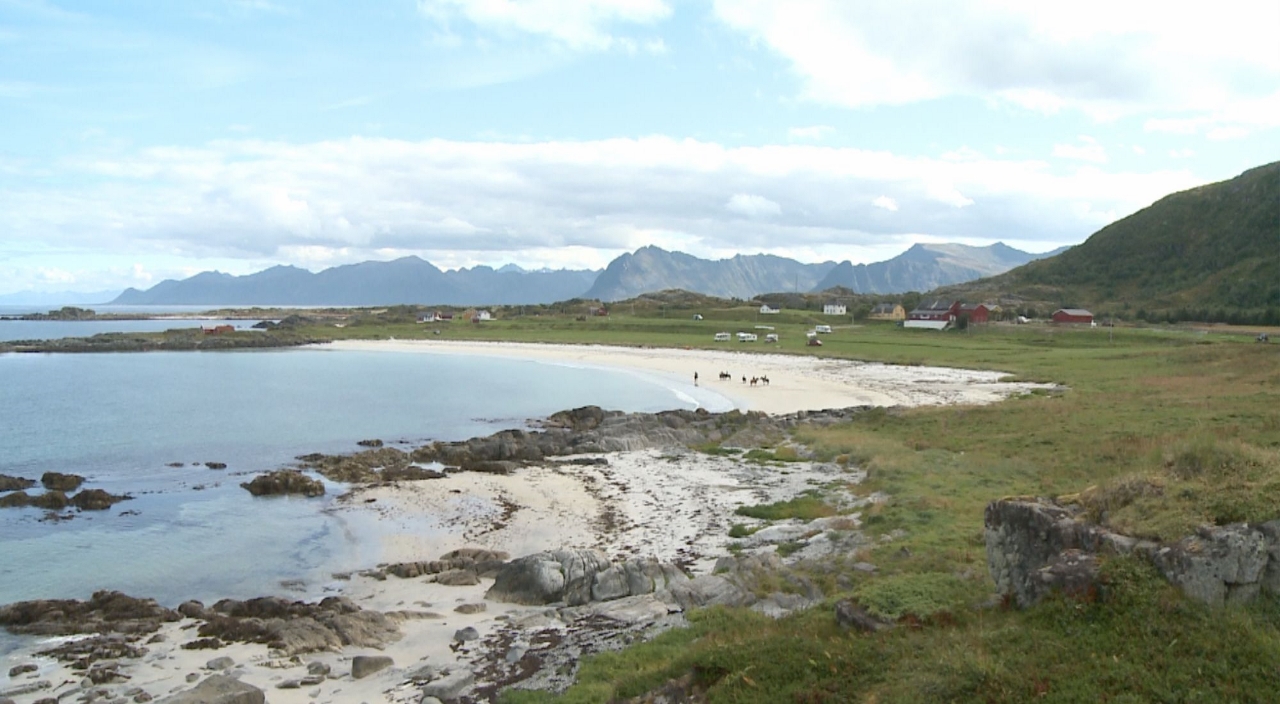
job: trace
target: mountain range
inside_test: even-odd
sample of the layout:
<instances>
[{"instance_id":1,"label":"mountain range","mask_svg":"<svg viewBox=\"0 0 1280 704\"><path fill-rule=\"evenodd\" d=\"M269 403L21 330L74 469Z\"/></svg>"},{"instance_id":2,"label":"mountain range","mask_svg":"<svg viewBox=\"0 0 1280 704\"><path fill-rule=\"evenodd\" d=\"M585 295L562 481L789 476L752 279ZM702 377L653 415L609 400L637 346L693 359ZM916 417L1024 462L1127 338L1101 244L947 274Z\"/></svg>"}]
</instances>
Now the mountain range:
<instances>
[{"instance_id":1,"label":"mountain range","mask_svg":"<svg viewBox=\"0 0 1280 704\"><path fill-rule=\"evenodd\" d=\"M511 264L496 270L486 266L445 271L417 257L340 266L313 273L293 266L277 266L251 275L235 276L218 272L204 272L180 281L166 280L144 291L128 289L110 303L126 305L296 305L361 306L398 304L509 305L549 303L574 298L616 301L659 290L680 289L725 298L749 299L764 293L784 291L812 292L840 286L862 293L886 294L928 290L940 285L961 282L1001 272L1039 257L998 243L984 248L955 244L918 244L892 260L857 266L847 261L810 264L772 255L740 255L724 260L708 260L651 246L619 256L603 270L550 270L528 271Z\"/></svg>"}]
</instances>

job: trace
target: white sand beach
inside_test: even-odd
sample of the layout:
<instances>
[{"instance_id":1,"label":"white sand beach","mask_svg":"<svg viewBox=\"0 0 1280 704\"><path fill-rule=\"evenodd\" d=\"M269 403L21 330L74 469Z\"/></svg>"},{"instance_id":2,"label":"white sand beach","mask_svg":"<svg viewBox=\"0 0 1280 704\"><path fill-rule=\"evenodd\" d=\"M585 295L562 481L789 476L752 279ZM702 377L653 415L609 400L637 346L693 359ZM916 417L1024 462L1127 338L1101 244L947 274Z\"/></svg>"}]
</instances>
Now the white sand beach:
<instances>
[{"instance_id":1,"label":"white sand beach","mask_svg":"<svg viewBox=\"0 0 1280 704\"><path fill-rule=\"evenodd\" d=\"M975 405L992 403L1043 385L1000 381L1006 374L1000 372L919 366L894 365L807 356L696 349L649 348L591 345L426 340L420 341L366 341L348 340L323 345L331 349L519 358L554 363L617 369L648 374L667 383L691 386L696 372L699 387L730 399L737 408L775 414L866 405L883 406ZM769 383L752 386L742 378L768 377ZM719 380L719 372L729 372L731 379Z\"/></svg>"}]
</instances>

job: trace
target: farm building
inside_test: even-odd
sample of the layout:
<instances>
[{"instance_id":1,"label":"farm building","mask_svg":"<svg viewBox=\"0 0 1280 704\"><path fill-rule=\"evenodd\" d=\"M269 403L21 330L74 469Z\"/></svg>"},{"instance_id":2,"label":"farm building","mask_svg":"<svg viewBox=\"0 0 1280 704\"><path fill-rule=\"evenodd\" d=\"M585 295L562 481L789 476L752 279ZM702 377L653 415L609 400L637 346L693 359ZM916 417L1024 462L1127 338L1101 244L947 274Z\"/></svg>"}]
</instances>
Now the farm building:
<instances>
[{"instance_id":1,"label":"farm building","mask_svg":"<svg viewBox=\"0 0 1280 704\"><path fill-rule=\"evenodd\" d=\"M1095 321L1092 313L1083 309L1059 309L1052 314L1052 319L1054 323L1080 324L1091 324Z\"/></svg>"},{"instance_id":2,"label":"farm building","mask_svg":"<svg viewBox=\"0 0 1280 704\"><path fill-rule=\"evenodd\" d=\"M921 304L907 314L907 321L919 321L950 322L955 320L958 315L958 310L961 305L959 301L952 301L944 299L937 299L928 301L922 301Z\"/></svg>"},{"instance_id":3,"label":"farm building","mask_svg":"<svg viewBox=\"0 0 1280 704\"><path fill-rule=\"evenodd\" d=\"M759 314L776 314L780 313L780 309L776 308L772 308L767 304L762 304L759 310Z\"/></svg>"},{"instance_id":4,"label":"farm building","mask_svg":"<svg viewBox=\"0 0 1280 704\"><path fill-rule=\"evenodd\" d=\"M906 319L906 311L900 304L892 303L881 303L873 307L867 317L873 320L889 320L893 321Z\"/></svg>"},{"instance_id":5,"label":"farm building","mask_svg":"<svg viewBox=\"0 0 1280 704\"><path fill-rule=\"evenodd\" d=\"M991 310L984 304L961 304L958 309L958 317L968 316L969 323L974 324L986 324L989 320Z\"/></svg>"},{"instance_id":6,"label":"farm building","mask_svg":"<svg viewBox=\"0 0 1280 704\"><path fill-rule=\"evenodd\" d=\"M824 305L823 312L824 315L847 315L847 308L844 304L834 303L829 303Z\"/></svg>"}]
</instances>

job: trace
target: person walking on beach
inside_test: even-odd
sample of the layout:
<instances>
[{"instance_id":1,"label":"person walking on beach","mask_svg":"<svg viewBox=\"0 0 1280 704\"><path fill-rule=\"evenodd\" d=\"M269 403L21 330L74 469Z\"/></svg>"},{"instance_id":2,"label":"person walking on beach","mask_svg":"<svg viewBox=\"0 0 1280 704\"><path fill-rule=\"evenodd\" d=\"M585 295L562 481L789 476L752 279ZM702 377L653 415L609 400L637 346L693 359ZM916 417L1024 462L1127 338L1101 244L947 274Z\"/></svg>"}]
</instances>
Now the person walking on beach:
<instances>
[{"instance_id":1,"label":"person walking on beach","mask_svg":"<svg viewBox=\"0 0 1280 704\"><path fill-rule=\"evenodd\" d=\"M695 371L693 375L694 383L696 387L698 384L698 373Z\"/></svg>"}]
</instances>

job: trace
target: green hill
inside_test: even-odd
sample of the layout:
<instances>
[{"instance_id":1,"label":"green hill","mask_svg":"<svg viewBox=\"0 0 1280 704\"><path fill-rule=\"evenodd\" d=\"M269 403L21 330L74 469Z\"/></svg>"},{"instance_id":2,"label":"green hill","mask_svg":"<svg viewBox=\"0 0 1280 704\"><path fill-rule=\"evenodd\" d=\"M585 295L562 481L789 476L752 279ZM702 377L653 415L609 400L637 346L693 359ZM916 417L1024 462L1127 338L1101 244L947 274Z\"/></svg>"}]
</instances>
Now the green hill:
<instances>
[{"instance_id":1,"label":"green hill","mask_svg":"<svg viewBox=\"0 0 1280 704\"><path fill-rule=\"evenodd\" d=\"M1080 245L1054 257L1036 261L991 278L941 289L937 293L969 299L990 299L1030 307L1086 307L1100 313L1157 320L1212 320L1226 322L1280 324L1280 161L1246 171L1236 178L1169 195L1148 207L1101 229Z\"/></svg>"}]
</instances>

